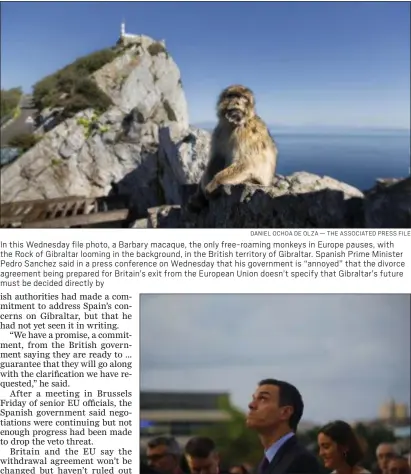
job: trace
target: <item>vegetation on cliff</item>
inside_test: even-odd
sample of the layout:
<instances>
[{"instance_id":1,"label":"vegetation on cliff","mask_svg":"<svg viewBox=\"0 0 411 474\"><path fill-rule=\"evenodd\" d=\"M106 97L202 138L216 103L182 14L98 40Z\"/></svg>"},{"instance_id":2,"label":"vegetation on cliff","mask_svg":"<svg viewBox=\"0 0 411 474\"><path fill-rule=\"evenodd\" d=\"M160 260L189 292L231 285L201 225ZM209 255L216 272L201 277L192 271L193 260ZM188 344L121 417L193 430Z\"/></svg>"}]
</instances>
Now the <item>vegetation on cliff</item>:
<instances>
[{"instance_id":1,"label":"vegetation on cliff","mask_svg":"<svg viewBox=\"0 0 411 474\"><path fill-rule=\"evenodd\" d=\"M40 139L41 138L33 134L28 133L24 133L15 136L11 139L10 140L8 144L10 148L11 147L17 148L22 152L20 153L24 153L34 146Z\"/></svg>"},{"instance_id":2,"label":"vegetation on cliff","mask_svg":"<svg viewBox=\"0 0 411 474\"><path fill-rule=\"evenodd\" d=\"M85 137L88 138L92 135L93 131L97 131L101 133L103 133L107 132L109 128L107 126L103 126L99 124L98 119L99 121L99 117L96 113L89 119L85 118L87 117L82 117L77 120L77 125L82 125L84 129Z\"/></svg>"},{"instance_id":3,"label":"vegetation on cliff","mask_svg":"<svg viewBox=\"0 0 411 474\"><path fill-rule=\"evenodd\" d=\"M33 98L36 107L40 110L47 108L64 107L64 116L68 117L73 115L78 112L87 108L92 108L101 113L105 111L111 104L111 100L97 85L89 76L108 63L115 59L119 52L117 48L107 48L76 59L73 63L42 79L33 86Z\"/></svg>"},{"instance_id":4,"label":"vegetation on cliff","mask_svg":"<svg viewBox=\"0 0 411 474\"><path fill-rule=\"evenodd\" d=\"M20 99L22 95L22 90L19 86L15 88L7 89L1 89L1 116L0 114L1 119L5 118L9 116L11 117L16 112Z\"/></svg>"}]
</instances>

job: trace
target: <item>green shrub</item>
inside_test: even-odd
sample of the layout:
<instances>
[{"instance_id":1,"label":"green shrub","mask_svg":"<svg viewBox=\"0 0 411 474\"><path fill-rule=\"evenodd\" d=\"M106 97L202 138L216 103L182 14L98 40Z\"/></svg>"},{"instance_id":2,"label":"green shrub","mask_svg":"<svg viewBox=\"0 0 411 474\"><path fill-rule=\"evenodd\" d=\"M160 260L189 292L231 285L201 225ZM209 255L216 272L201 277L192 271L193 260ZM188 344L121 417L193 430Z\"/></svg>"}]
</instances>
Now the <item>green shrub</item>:
<instances>
[{"instance_id":1,"label":"green shrub","mask_svg":"<svg viewBox=\"0 0 411 474\"><path fill-rule=\"evenodd\" d=\"M33 134L19 134L21 135L17 135L10 140L9 141L8 145L11 147L20 148L24 152L28 151L31 148L40 140L40 138Z\"/></svg>"},{"instance_id":2,"label":"green shrub","mask_svg":"<svg viewBox=\"0 0 411 474\"><path fill-rule=\"evenodd\" d=\"M54 167L59 166L62 162L62 160L58 158L52 158L51 161L51 166Z\"/></svg>"},{"instance_id":3,"label":"green shrub","mask_svg":"<svg viewBox=\"0 0 411 474\"><path fill-rule=\"evenodd\" d=\"M93 73L108 63L115 59L118 54L114 49L108 48L77 59L71 64L63 68L55 73L44 78L35 84L33 88L33 99L36 107L41 110L47 107L53 108L58 107L68 107L67 116L90 107L94 108L97 102L98 110L107 108L112 103L107 96L89 77ZM62 98L62 94L69 94L69 97Z\"/></svg>"},{"instance_id":4,"label":"green shrub","mask_svg":"<svg viewBox=\"0 0 411 474\"><path fill-rule=\"evenodd\" d=\"M76 80L72 87L72 94L65 98L62 102L62 106L64 107L63 116L65 117L71 117L80 111L90 108L94 109L99 114L103 113L112 103L111 99L100 89L95 82L88 78L81 78Z\"/></svg>"},{"instance_id":5,"label":"green shrub","mask_svg":"<svg viewBox=\"0 0 411 474\"><path fill-rule=\"evenodd\" d=\"M57 73L56 78L56 92L58 91L60 95L60 96L65 93L69 93L67 94L73 93L73 89L75 84L78 79L78 76L76 75L74 69L73 71L69 71L65 74L61 73Z\"/></svg>"},{"instance_id":6,"label":"green shrub","mask_svg":"<svg viewBox=\"0 0 411 474\"><path fill-rule=\"evenodd\" d=\"M105 133L109 130L109 126L103 125L105 126L98 124L99 116L95 114L93 114L93 116L89 119L85 117L81 117L77 119L77 124L83 126L84 130L85 138L89 138L93 132L93 131L97 131L101 133Z\"/></svg>"},{"instance_id":7,"label":"green shrub","mask_svg":"<svg viewBox=\"0 0 411 474\"><path fill-rule=\"evenodd\" d=\"M89 101L85 96L75 94L66 99L63 104L64 108L62 115L63 119L73 117L77 113L88 108L89 106Z\"/></svg>"},{"instance_id":8,"label":"green shrub","mask_svg":"<svg viewBox=\"0 0 411 474\"><path fill-rule=\"evenodd\" d=\"M14 114L19 102L22 95L22 88L13 88L8 90L4 89L1 89L1 112L0 114L1 118Z\"/></svg>"},{"instance_id":9,"label":"green shrub","mask_svg":"<svg viewBox=\"0 0 411 474\"><path fill-rule=\"evenodd\" d=\"M161 53L165 53L168 58L168 53L166 49L163 45L163 44L159 42L154 42L156 43L152 43L147 49L147 50L151 56L156 56L160 54Z\"/></svg>"}]
</instances>

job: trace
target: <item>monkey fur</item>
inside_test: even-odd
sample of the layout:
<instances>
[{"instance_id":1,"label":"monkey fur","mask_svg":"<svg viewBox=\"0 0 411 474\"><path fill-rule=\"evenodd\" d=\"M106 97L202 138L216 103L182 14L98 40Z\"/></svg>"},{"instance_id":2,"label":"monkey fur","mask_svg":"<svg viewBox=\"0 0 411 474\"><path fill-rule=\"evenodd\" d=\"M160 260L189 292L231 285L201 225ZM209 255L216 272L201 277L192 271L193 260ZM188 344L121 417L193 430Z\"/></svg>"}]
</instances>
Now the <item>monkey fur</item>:
<instances>
[{"instance_id":1,"label":"monkey fur","mask_svg":"<svg viewBox=\"0 0 411 474\"><path fill-rule=\"evenodd\" d=\"M217 114L219 121L212 135L211 147L209 160L200 182L194 201L203 202L221 185L254 184L262 186L269 186L272 182L275 173L278 153L276 145L263 121L255 112L255 99L251 90L241 85L232 85L223 90L219 97L217 105Z\"/></svg>"}]
</instances>

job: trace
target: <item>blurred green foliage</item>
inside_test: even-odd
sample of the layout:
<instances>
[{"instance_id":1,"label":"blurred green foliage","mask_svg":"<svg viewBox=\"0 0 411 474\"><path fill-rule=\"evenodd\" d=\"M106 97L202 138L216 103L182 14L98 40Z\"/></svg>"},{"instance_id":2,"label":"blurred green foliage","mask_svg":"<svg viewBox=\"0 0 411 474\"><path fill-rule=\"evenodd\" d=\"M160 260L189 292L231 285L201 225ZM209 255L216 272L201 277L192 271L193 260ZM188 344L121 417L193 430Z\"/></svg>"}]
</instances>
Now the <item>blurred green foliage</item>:
<instances>
[{"instance_id":1,"label":"blurred green foliage","mask_svg":"<svg viewBox=\"0 0 411 474\"><path fill-rule=\"evenodd\" d=\"M13 147L21 149L22 153L26 152L27 151L35 145L40 139L41 138L33 134L25 133L24 134L20 134L15 136L11 139L10 138L9 143L8 142L9 147Z\"/></svg>"},{"instance_id":2,"label":"blurred green foliage","mask_svg":"<svg viewBox=\"0 0 411 474\"><path fill-rule=\"evenodd\" d=\"M97 85L89 76L95 72L106 64L114 60L119 53L119 50L115 48L107 48L76 59L73 63L56 72L42 79L33 86L33 98L36 108L41 109L48 108L64 107L63 116L70 117L78 112L87 108L92 108L99 113L103 112L112 104L111 100Z\"/></svg>"},{"instance_id":3,"label":"blurred green foliage","mask_svg":"<svg viewBox=\"0 0 411 474\"><path fill-rule=\"evenodd\" d=\"M1 118L9 116L13 116L16 112L20 99L22 95L22 90L19 86L15 88L7 89L1 89Z\"/></svg>"}]
</instances>

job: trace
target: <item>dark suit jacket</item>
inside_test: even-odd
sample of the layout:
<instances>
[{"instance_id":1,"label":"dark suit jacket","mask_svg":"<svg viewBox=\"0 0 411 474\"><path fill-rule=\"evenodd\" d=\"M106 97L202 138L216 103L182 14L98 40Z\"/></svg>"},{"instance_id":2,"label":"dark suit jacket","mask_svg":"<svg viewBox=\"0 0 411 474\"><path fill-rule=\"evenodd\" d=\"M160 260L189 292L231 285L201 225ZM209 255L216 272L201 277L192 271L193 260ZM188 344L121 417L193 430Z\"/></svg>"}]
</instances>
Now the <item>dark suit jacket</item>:
<instances>
[{"instance_id":1,"label":"dark suit jacket","mask_svg":"<svg viewBox=\"0 0 411 474\"><path fill-rule=\"evenodd\" d=\"M295 436L293 436L283 444L266 470L266 474L320 474L320 467L315 456L306 450L305 447L300 444Z\"/></svg>"},{"instance_id":2,"label":"dark suit jacket","mask_svg":"<svg viewBox=\"0 0 411 474\"><path fill-rule=\"evenodd\" d=\"M140 460L140 474L158 474L157 471L150 466L144 462Z\"/></svg>"}]
</instances>

